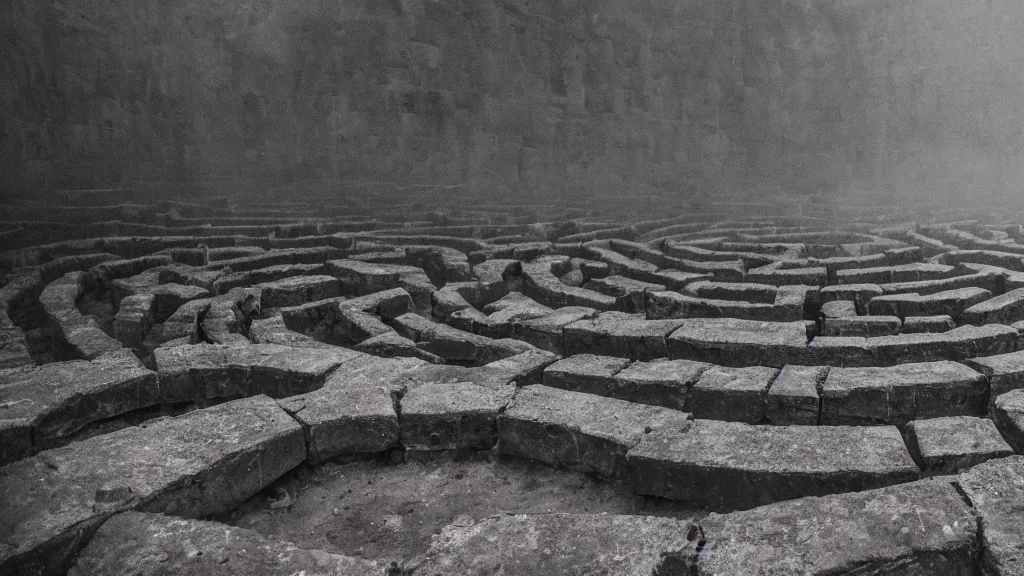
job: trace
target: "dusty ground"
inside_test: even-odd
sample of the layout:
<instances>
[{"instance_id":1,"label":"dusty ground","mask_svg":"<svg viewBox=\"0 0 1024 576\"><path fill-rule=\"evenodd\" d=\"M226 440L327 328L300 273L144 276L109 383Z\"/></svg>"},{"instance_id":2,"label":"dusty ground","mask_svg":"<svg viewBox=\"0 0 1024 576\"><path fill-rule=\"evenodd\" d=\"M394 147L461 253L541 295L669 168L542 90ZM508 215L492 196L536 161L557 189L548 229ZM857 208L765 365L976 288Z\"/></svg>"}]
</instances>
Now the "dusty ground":
<instances>
[{"instance_id":1,"label":"dusty ground","mask_svg":"<svg viewBox=\"0 0 1024 576\"><path fill-rule=\"evenodd\" d=\"M431 456L396 465L380 461L332 464L290 475L244 504L223 521L293 542L301 548L314 548L368 558L398 560L409 558L428 549L431 536L453 521L469 522L499 513L602 513L655 515L689 519L704 515L703 511L684 507L676 503L637 496L622 486L520 460L499 459L487 454L458 459L445 455ZM290 507L271 509L271 502L280 499L279 488L284 486L293 502Z\"/></svg>"}]
</instances>

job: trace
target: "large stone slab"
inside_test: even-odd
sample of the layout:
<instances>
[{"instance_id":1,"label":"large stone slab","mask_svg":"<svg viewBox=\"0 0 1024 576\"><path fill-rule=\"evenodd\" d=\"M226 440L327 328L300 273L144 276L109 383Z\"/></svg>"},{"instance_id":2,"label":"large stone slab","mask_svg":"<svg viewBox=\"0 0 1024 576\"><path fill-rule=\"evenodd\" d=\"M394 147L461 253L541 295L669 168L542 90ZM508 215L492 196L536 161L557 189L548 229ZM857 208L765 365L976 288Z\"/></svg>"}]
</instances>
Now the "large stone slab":
<instances>
[{"instance_id":1,"label":"large stone slab","mask_svg":"<svg viewBox=\"0 0 1024 576\"><path fill-rule=\"evenodd\" d=\"M122 299L119 308L113 322L113 336L125 346L136 349L140 349L155 320L154 312L155 298L154 294L137 294Z\"/></svg>"},{"instance_id":2,"label":"large stone slab","mask_svg":"<svg viewBox=\"0 0 1024 576\"><path fill-rule=\"evenodd\" d=\"M876 297L871 300L868 306L869 313L875 315L890 315L902 318L909 316L923 316L948 315L957 321L966 309L992 298L992 293L987 289L972 287L944 291L926 295L914 293L886 295Z\"/></svg>"},{"instance_id":3,"label":"large stone slab","mask_svg":"<svg viewBox=\"0 0 1024 576\"><path fill-rule=\"evenodd\" d=\"M796 321L802 319L804 302L802 298L788 305L772 303L768 304L729 300L718 300L701 298L685 294L665 291L657 292L647 292L647 314L649 319L710 318L733 318L753 320L779 322Z\"/></svg>"},{"instance_id":4,"label":"large stone slab","mask_svg":"<svg viewBox=\"0 0 1024 576\"><path fill-rule=\"evenodd\" d=\"M46 451L0 469L0 501L4 501L5 511L0 537L0 574L65 574L76 553L101 523L115 513L132 509L194 518L229 511L303 461L306 456L302 428L266 396L240 400L92 438L61 448Z\"/></svg>"},{"instance_id":5,"label":"large stone slab","mask_svg":"<svg viewBox=\"0 0 1024 576\"><path fill-rule=\"evenodd\" d=\"M989 356L1011 352L1016 349L1019 333L1012 327L995 324L980 326L961 326L943 333L918 333L868 338L858 337L836 337L820 336L813 339L807 350L806 363L836 366L891 366L905 363L947 360L962 361L981 356Z\"/></svg>"},{"instance_id":6,"label":"large stone slab","mask_svg":"<svg viewBox=\"0 0 1024 576\"><path fill-rule=\"evenodd\" d=\"M400 429L396 405L399 395L405 392L406 386L396 381L403 375L423 365L422 361L410 358L388 359L366 356L362 356L344 365L344 369L333 372L321 389L279 400L279 404L304 427L309 445L308 450L310 462L319 463L341 455L381 452L399 445Z\"/></svg>"},{"instance_id":7,"label":"large stone slab","mask_svg":"<svg viewBox=\"0 0 1024 576\"><path fill-rule=\"evenodd\" d=\"M992 414L994 421L1004 437L1017 453L1024 453L1024 390L1016 390L1000 395L993 401Z\"/></svg>"},{"instance_id":8,"label":"large stone slab","mask_svg":"<svg viewBox=\"0 0 1024 576\"><path fill-rule=\"evenodd\" d=\"M785 365L769 387L765 416L772 425L814 425L818 423L820 407L819 389L822 387L830 367L790 365Z\"/></svg>"},{"instance_id":9,"label":"large stone slab","mask_svg":"<svg viewBox=\"0 0 1024 576\"><path fill-rule=\"evenodd\" d=\"M310 337L288 329L285 325L282 315L278 314L268 318L253 320L249 328L249 338L253 344L271 344L307 348L332 349L331 345L317 341Z\"/></svg>"},{"instance_id":10,"label":"large stone slab","mask_svg":"<svg viewBox=\"0 0 1024 576\"><path fill-rule=\"evenodd\" d=\"M680 319L680 327L666 338L669 357L701 361L724 366L740 367L757 365L779 367L788 364L800 364L807 347L807 331L803 322L787 322L783 323L733 319Z\"/></svg>"},{"instance_id":11,"label":"large stone slab","mask_svg":"<svg viewBox=\"0 0 1024 576\"><path fill-rule=\"evenodd\" d=\"M864 490L918 479L919 472L896 427L760 426L698 419L687 429L667 427L645 435L627 454L625 476L638 493L692 502L711 509L742 509L805 496Z\"/></svg>"},{"instance_id":12,"label":"large stone slab","mask_svg":"<svg viewBox=\"0 0 1024 576\"><path fill-rule=\"evenodd\" d=\"M673 410L644 405L578 392L573 392L537 385L522 388L502 415L498 416L499 451L503 454L517 456L543 462L556 467L613 476L617 475L624 462L627 451L638 443L643 436L661 427L685 429L690 426L691 415Z\"/></svg>"},{"instance_id":13,"label":"large stone slab","mask_svg":"<svg viewBox=\"0 0 1024 576\"><path fill-rule=\"evenodd\" d=\"M615 374L613 385L609 395L622 400L685 411L690 401L692 387L704 372L712 368L710 364L686 360L673 360L661 359L648 362L635 362Z\"/></svg>"},{"instance_id":14,"label":"large stone slab","mask_svg":"<svg viewBox=\"0 0 1024 576\"><path fill-rule=\"evenodd\" d=\"M646 308L646 301L648 293L665 290L666 286L616 275L603 278L593 279L586 283L585 288L616 298L617 302L617 309L629 313L643 312Z\"/></svg>"},{"instance_id":15,"label":"large stone slab","mask_svg":"<svg viewBox=\"0 0 1024 576\"><path fill-rule=\"evenodd\" d=\"M826 317L822 323L822 336L830 336L875 337L900 334L903 322L897 317L893 316L849 316L845 317Z\"/></svg>"},{"instance_id":16,"label":"large stone slab","mask_svg":"<svg viewBox=\"0 0 1024 576\"><path fill-rule=\"evenodd\" d=\"M1024 509L1020 506L1024 498L1024 456L1014 456L983 463L960 475L957 482L974 506L980 518L982 527L979 544L982 548L981 559L986 573L995 576L1021 576L1024 572Z\"/></svg>"},{"instance_id":17,"label":"large stone slab","mask_svg":"<svg viewBox=\"0 0 1024 576\"><path fill-rule=\"evenodd\" d=\"M341 285L338 279L332 276L322 275L312 276L295 276L257 284L256 287L262 289L262 307L267 308L272 308L296 306L305 303L341 296Z\"/></svg>"},{"instance_id":18,"label":"large stone slab","mask_svg":"<svg viewBox=\"0 0 1024 576\"><path fill-rule=\"evenodd\" d=\"M616 312L604 312L592 319L578 321L563 327L563 350L565 355L584 354L588 353L642 360L667 357L666 337L683 323L679 320L646 320L642 316Z\"/></svg>"},{"instance_id":19,"label":"large stone slab","mask_svg":"<svg viewBox=\"0 0 1024 576\"><path fill-rule=\"evenodd\" d=\"M917 420L906 424L905 431L908 447L920 466L924 475L952 474L988 460L1013 455L1013 450L1000 435L999 431L992 420L974 417L960 416Z\"/></svg>"},{"instance_id":20,"label":"large stone slab","mask_svg":"<svg viewBox=\"0 0 1024 576\"><path fill-rule=\"evenodd\" d=\"M1024 288L1018 288L974 305L964 310L961 320L962 322L977 325L992 323L1009 324L1024 320Z\"/></svg>"},{"instance_id":21,"label":"large stone slab","mask_svg":"<svg viewBox=\"0 0 1024 576\"><path fill-rule=\"evenodd\" d=\"M690 390L689 401L686 411L691 412L697 418L742 422L753 424L761 423L766 418L767 398L769 387L779 373L779 369L759 366L737 368L731 367L713 366L702 373Z\"/></svg>"},{"instance_id":22,"label":"large stone slab","mask_svg":"<svg viewBox=\"0 0 1024 576\"><path fill-rule=\"evenodd\" d=\"M764 284L746 283L730 283L706 281L699 281L686 285L685 292L700 298L719 300L743 301L752 303L771 304L775 302L779 287Z\"/></svg>"},{"instance_id":23,"label":"large stone slab","mask_svg":"<svg viewBox=\"0 0 1024 576\"><path fill-rule=\"evenodd\" d=\"M558 354L563 353L563 327L578 321L593 318L598 312L593 308L573 306L567 306L553 311L541 317L517 321L512 324L512 337L526 342L542 350Z\"/></svg>"},{"instance_id":24,"label":"large stone slab","mask_svg":"<svg viewBox=\"0 0 1024 576\"><path fill-rule=\"evenodd\" d=\"M487 576L497 574L510 576L569 575L640 576L664 576L677 573L688 553L688 523L680 520L641 516L581 514L545 514L535 515L494 516L469 525L454 524L447 527L434 539L428 552L405 566L410 573L434 576Z\"/></svg>"},{"instance_id":25,"label":"large stone slab","mask_svg":"<svg viewBox=\"0 0 1024 576\"><path fill-rule=\"evenodd\" d=\"M632 362L628 359L588 354L581 354L559 360L545 369L543 377L543 385L570 391L583 392L605 396L612 396L616 386L615 376Z\"/></svg>"},{"instance_id":26,"label":"large stone slab","mask_svg":"<svg viewBox=\"0 0 1024 576\"><path fill-rule=\"evenodd\" d=\"M173 283L167 283L156 286L149 292L154 298L154 317L156 323L165 323L174 313L177 309L187 302L206 298L210 296L210 292L202 287Z\"/></svg>"},{"instance_id":27,"label":"large stone slab","mask_svg":"<svg viewBox=\"0 0 1024 576\"><path fill-rule=\"evenodd\" d=\"M43 450L88 424L161 403L161 397L156 374L144 368L140 361L127 349L103 354L91 362L75 361L48 364L34 369L0 371L0 465L28 455L24 439L30 438L29 448L33 451Z\"/></svg>"},{"instance_id":28,"label":"large stone slab","mask_svg":"<svg viewBox=\"0 0 1024 576\"><path fill-rule=\"evenodd\" d=\"M125 512L112 517L102 525L69 572L69 576L90 576L100 574L111 576L154 576L172 574L200 574L214 576L274 576L284 574L328 574L332 576L362 576L384 574L384 565L377 562L314 550L299 549L293 544L264 537L255 531L214 522L175 518L151 513Z\"/></svg>"},{"instance_id":29,"label":"large stone slab","mask_svg":"<svg viewBox=\"0 0 1024 576\"><path fill-rule=\"evenodd\" d=\"M900 332L907 334L914 333L939 333L951 331L956 327L956 323L951 317L943 315L937 316L914 316L905 318Z\"/></svg>"},{"instance_id":30,"label":"large stone slab","mask_svg":"<svg viewBox=\"0 0 1024 576\"><path fill-rule=\"evenodd\" d=\"M835 367L830 370L821 390L821 425L852 424L856 425L885 424L901 425L914 420L947 416L984 415L989 385L983 375L961 364L948 361L911 363L884 368L847 368Z\"/></svg>"},{"instance_id":31,"label":"large stone slab","mask_svg":"<svg viewBox=\"0 0 1024 576\"><path fill-rule=\"evenodd\" d=\"M499 384L464 381L460 382L426 382L408 391L401 399L401 435L403 447L415 450L491 449L497 441L497 416L511 401L517 390L515 383Z\"/></svg>"},{"instance_id":32,"label":"large stone slab","mask_svg":"<svg viewBox=\"0 0 1024 576\"><path fill-rule=\"evenodd\" d=\"M775 575L830 576L844 574L958 576L973 576L976 568L978 521L972 511L949 482L926 480L857 493L805 498L723 515L713 514L701 522L706 538L714 543L710 553L700 557L697 575L702 576L762 576Z\"/></svg>"},{"instance_id":33,"label":"large stone slab","mask_svg":"<svg viewBox=\"0 0 1024 576\"><path fill-rule=\"evenodd\" d=\"M266 344L238 346L200 344L160 348L154 351L162 401L168 403L235 398L261 394L279 398L305 393L320 388L324 383L326 377L340 366L363 355L359 352L335 347L318 349Z\"/></svg>"},{"instance_id":34,"label":"large stone slab","mask_svg":"<svg viewBox=\"0 0 1024 576\"><path fill-rule=\"evenodd\" d=\"M991 398L993 402L998 396L1017 389L1024 389L1024 350L991 356L981 356L964 361L967 365L987 376L990 384L991 392Z\"/></svg>"}]
</instances>

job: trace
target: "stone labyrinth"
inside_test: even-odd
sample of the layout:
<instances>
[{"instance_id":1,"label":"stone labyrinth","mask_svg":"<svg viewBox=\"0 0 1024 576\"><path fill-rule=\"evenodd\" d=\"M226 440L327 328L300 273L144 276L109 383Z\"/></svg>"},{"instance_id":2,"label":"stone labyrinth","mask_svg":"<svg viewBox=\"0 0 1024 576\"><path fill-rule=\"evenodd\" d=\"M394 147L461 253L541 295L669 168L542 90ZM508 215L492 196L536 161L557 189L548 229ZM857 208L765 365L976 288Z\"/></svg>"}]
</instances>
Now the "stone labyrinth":
<instances>
[{"instance_id":1,"label":"stone labyrinth","mask_svg":"<svg viewBox=\"0 0 1024 576\"><path fill-rule=\"evenodd\" d=\"M1004 215L907 223L895 218L751 217L706 213L655 221L616 221L572 208L479 206L434 213L405 205L370 213L331 205L163 201L152 205L4 206L0 271L0 574L414 574L418 576L484 574L738 575L743 574L1024 574L1024 456L1024 320L1024 227ZM500 459L564 471L654 503L683 503L703 511L691 516L589 513L504 514L452 519L419 554L370 557L304 547L221 520L295 471L375 458L396 475L431 451L459 458L482 451ZM273 503L294 497L285 489Z\"/></svg>"}]
</instances>

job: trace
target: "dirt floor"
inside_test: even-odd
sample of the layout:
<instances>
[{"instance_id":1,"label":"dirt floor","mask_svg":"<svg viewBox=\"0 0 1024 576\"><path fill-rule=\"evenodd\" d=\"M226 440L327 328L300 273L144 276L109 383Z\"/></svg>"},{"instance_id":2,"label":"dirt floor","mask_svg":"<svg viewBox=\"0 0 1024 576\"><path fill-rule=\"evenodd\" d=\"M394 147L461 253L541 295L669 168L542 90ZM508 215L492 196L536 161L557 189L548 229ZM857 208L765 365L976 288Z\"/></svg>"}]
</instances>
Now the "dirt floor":
<instances>
[{"instance_id":1,"label":"dirt floor","mask_svg":"<svg viewBox=\"0 0 1024 576\"><path fill-rule=\"evenodd\" d=\"M251 499L232 514L220 520L310 548L387 561L408 559L427 550L432 535L451 522L472 522L500 513L603 513L653 515L689 519L704 516L704 511L672 502L637 496L622 486L573 472L559 471L543 465L484 454L458 458L447 455L420 456L399 465L382 461L330 464L293 473ZM286 501L282 488L287 491L292 505L284 507Z\"/></svg>"}]
</instances>

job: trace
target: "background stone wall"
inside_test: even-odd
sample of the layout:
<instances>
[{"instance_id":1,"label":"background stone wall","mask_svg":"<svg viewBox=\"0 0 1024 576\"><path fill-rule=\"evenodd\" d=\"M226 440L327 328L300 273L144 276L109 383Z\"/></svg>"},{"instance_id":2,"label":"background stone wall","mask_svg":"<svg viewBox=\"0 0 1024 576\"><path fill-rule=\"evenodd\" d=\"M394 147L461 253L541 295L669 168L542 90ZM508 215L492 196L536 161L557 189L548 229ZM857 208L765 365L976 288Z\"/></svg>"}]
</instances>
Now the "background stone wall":
<instances>
[{"instance_id":1,"label":"background stone wall","mask_svg":"<svg viewBox=\"0 0 1024 576\"><path fill-rule=\"evenodd\" d=\"M60 0L50 3L8 0L0 15L0 184L6 196L48 189L116 186L140 182L206 183L207 187L302 186L324 190L382 186L415 192L423 187L448 186L480 198L571 199L616 194L717 198L735 194L837 195L864 190L955 198L1017 194L1022 182L1024 4L1014 0L198 0Z\"/></svg>"}]
</instances>

